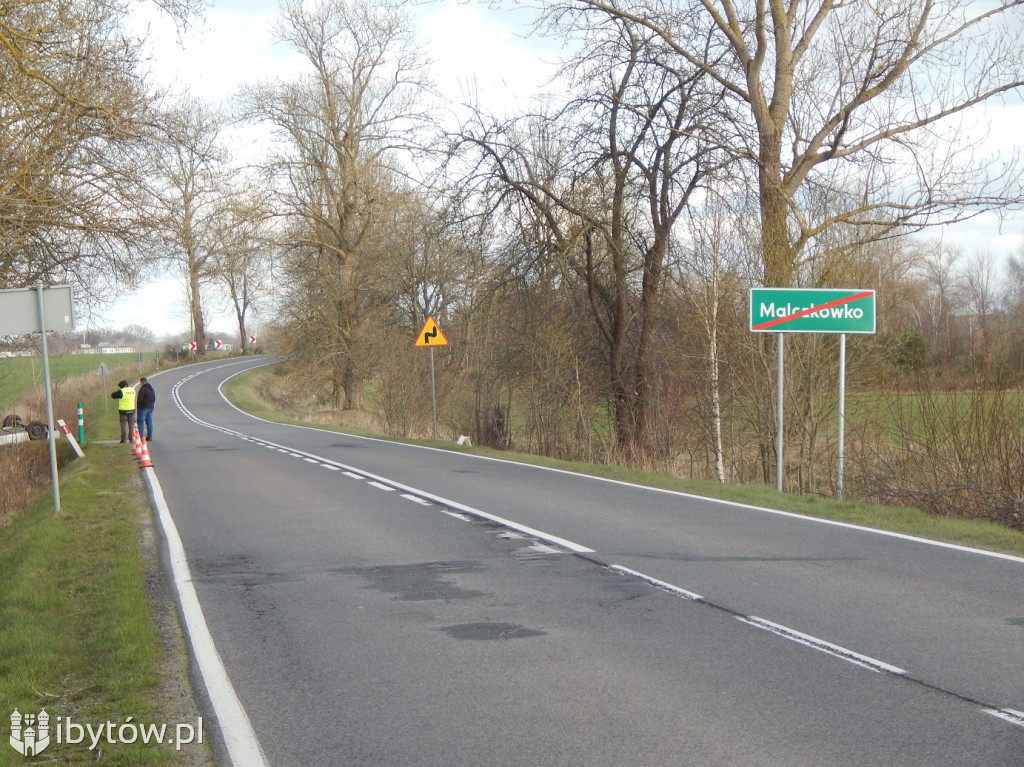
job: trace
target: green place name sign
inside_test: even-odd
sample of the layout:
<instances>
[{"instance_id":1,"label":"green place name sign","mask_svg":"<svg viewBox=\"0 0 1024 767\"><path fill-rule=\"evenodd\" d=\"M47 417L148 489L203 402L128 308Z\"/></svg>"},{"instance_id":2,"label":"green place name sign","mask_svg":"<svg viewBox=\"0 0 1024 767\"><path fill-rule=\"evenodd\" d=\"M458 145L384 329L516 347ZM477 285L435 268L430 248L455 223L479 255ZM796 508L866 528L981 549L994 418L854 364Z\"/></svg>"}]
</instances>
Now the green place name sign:
<instances>
[{"instance_id":1,"label":"green place name sign","mask_svg":"<svg viewBox=\"0 0 1024 767\"><path fill-rule=\"evenodd\" d=\"M875 290L858 289L753 288L750 292L750 328L751 332L793 333L872 334L876 331Z\"/></svg>"}]
</instances>

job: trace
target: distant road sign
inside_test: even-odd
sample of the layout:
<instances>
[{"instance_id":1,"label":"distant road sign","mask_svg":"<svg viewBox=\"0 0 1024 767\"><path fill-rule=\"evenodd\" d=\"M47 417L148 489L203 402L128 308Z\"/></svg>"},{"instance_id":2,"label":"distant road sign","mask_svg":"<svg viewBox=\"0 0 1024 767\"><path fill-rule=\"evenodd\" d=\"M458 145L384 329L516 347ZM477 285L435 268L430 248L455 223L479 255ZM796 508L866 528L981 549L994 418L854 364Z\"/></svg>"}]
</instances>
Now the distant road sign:
<instances>
[{"instance_id":1,"label":"distant road sign","mask_svg":"<svg viewBox=\"0 0 1024 767\"><path fill-rule=\"evenodd\" d=\"M250 335L249 334L248 339L250 345L255 344L258 338L254 335Z\"/></svg>"},{"instance_id":2,"label":"distant road sign","mask_svg":"<svg viewBox=\"0 0 1024 767\"><path fill-rule=\"evenodd\" d=\"M222 347L222 341L218 339L214 341L215 349L216 350L220 350Z\"/></svg>"},{"instance_id":3,"label":"distant road sign","mask_svg":"<svg viewBox=\"0 0 1024 767\"><path fill-rule=\"evenodd\" d=\"M874 334L876 321L875 291L866 289L808 289L786 288L755 288L750 290L750 328L751 332L797 333Z\"/></svg>"},{"instance_id":4,"label":"distant road sign","mask_svg":"<svg viewBox=\"0 0 1024 767\"><path fill-rule=\"evenodd\" d=\"M109 368L105 364L101 362L97 370L97 375L104 376L111 373Z\"/></svg>"},{"instance_id":5,"label":"distant road sign","mask_svg":"<svg viewBox=\"0 0 1024 767\"><path fill-rule=\"evenodd\" d=\"M191 351L195 351L197 348L197 343L194 341L190 341L188 345L188 350Z\"/></svg>"},{"instance_id":6,"label":"distant road sign","mask_svg":"<svg viewBox=\"0 0 1024 767\"><path fill-rule=\"evenodd\" d=\"M448 341L432 317L428 318L417 337L415 344L416 347L427 347L444 346L448 345Z\"/></svg>"}]
</instances>

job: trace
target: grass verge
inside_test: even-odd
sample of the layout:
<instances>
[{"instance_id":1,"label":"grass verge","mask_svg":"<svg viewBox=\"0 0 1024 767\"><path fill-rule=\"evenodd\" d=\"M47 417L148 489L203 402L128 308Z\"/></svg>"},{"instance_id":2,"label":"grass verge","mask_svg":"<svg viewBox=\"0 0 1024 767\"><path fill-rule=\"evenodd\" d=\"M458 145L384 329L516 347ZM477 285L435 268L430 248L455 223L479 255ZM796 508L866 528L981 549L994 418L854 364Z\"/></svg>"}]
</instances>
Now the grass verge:
<instances>
[{"instance_id":1,"label":"grass verge","mask_svg":"<svg viewBox=\"0 0 1024 767\"><path fill-rule=\"evenodd\" d=\"M86 457L66 465L60 477L61 514L54 514L51 492L42 493L11 524L0 530L0 713L0 767L24 764L27 759L7 744L12 711L37 714L44 708L50 716L51 744L36 758L36 763L134 765L211 765L208 745L184 745L179 752L172 742L178 724L197 726L198 713L190 696L183 645L169 596L155 593L160 577L149 506L136 463L125 446L96 444L95 439L110 439L116 428L116 417L99 421L86 446ZM167 724L162 744L142 743L142 733L148 725ZM75 725L91 725L99 738L69 726L68 717Z\"/></svg>"},{"instance_id":2,"label":"grass verge","mask_svg":"<svg viewBox=\"0 0 1024 767\"><path fill-rule=\"evenodd\" d=\"M622 466L575 463L533 455L500 451L487 448L458 446L448 441L400 439L296 419L261 397L261 379L272 374L267 366L233 377L223 388L225 395L238 407L258 417L277 422L309 426L408 443L526 463L705 497L768 508L869 527L940 541L1024 556L1024 533L988 521L939 517L914 508L885 507L850 501L841 502L814 496L802 496L780 493L768 486L725 484L702 480L686 480L659 473L647 472Z\"/></svg>"}]
</instances>

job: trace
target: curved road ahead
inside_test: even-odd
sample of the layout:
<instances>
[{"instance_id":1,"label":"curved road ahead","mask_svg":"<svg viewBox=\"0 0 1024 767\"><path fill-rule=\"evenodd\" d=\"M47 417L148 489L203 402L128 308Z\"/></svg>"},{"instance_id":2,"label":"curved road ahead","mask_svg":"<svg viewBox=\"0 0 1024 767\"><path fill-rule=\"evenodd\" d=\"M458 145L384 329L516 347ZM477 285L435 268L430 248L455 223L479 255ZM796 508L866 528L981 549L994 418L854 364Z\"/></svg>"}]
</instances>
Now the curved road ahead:
<instances>
[{"instance_id":1,"label":"curved road ahead","mask_svg":"<svg viewBox=\"0 0 1024 767\"><path fill-rule=\"evenodd\" d=\"M483 766L528 765L786 765L1024 766L1024 561L799 517L489 459L262 421L230 407L218 389L224 379L268 360L250 358L197 364L152 376L158 395L156 440L149 446L155 473L181 541L210 634L269 765Z\"/></svg>"}]
</instances>

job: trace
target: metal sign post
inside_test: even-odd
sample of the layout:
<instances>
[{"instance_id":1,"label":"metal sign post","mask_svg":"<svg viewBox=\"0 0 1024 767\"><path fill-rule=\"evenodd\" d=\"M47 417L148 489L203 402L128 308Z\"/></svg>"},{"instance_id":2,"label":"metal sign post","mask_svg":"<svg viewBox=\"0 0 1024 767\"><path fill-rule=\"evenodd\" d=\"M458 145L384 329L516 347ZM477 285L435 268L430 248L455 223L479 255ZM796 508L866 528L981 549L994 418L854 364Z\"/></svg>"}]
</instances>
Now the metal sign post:
<instances>
[{"instance_id":1,"label":"metal sign post","mask_svg":"<svg viewBox=\"0 0 1024 767\"><path fill-rule=\"evenodd\" d=\"M60 512L60 502L56 453L56 438L46 336L47 328L56 331L70 331L74 328L73 311L73 295L70 286L57 286L48 288L38 287L32 288L0 291L0 335L22 335L39 332L41 337L41 348L46 404L49 449L55 513Z\"/></svg>"},{"instance_id":2,"label":"metal sign post","mask_svg":"<svg viewBox=\"0 0 1024 767\"><path fill-rule=\"evenodd\" d=\"M101 362L97 370L97 375L101 376L101 382L103 397L104 407L105 413L108 409L108 400L105 380L105 376L111 372L109 368L102 362Z\"/></svg>"},{"instance_id":3,"label":"metal sign post","mask_svg":"<svg viewBox=\"0 0 1024 767\"><path fill-rule=\"evenodd\" d=\"M784 462L783 458L784 446L784 419L783 415L784 399L784 333L776 333L777 343L777 382L776 405L776 452L777 456L776 475L776 491L783 492L783 474Z\"/></svg>"},{"instance_id":4,"label":"metal sign post","mask_svg":"<svg viewBox=\"0 0 1024 767\"><path fill-rule=\"evenodd\" d=\"M36 287L38 315L38 323L41 340L41 348L46 407L46 413L48 432L48 441L54 508L55 514L60 512L60 499L56 449L56 441L55 426L49 368L46 335L45 317L42 288Z\"/></svg>"},{"instance_id":5,"label":"metal sign post","mask_svg":"<svg viewBox=\"0 0 1024 767\"><path fill-rule=\"evenodd\" d=\"M750 332L772 332L777 334L777 356L776 489L781 492L783 488L783 456L784 442L783 435L784 333L839 333L839 358L836 498L842 501L844 491L846 334L874 334L876 324L875 291L868 289L831 289L755 288L750 291Z\"/></svg>"},{"instance_id":6,"label":"metal sign post","mask_svg":"<svg viewBox=\"0 0 1024 767\"><path fill-rule=\"evenodd\" d=\"M437 417L436 394L435 363L434 365L434 349L430 348L430 358L431 390L432 410L432 439L437 440Z\"/></svg>"},{"instance_id":7,"label":"metal sign post","mask_svg":"<svg viewBox=\"0 0 1024 767\"><path fill-rule=\"evenodd\" d=\"M837 483L836 492L837 500L843 501L844 485L844 453L845 431L845 390L846 368L846 334L839 334L839 386L837 441Z\"/></svg>"},{"instance_id":8,"label":"metal sign post","mask_svg":"<svg viewBox=\"0 0 1024 767\"><path fill-rule=\"evenodd\" d=\"M432 317L428 317L415 342L415 347L429 347L430 353L431 392L432 406L432 419L433 427L432 431L433 439L437 440L437 417L434 357L434 347L448 345L448 341Z\"/></svg>"}]
</instances>

